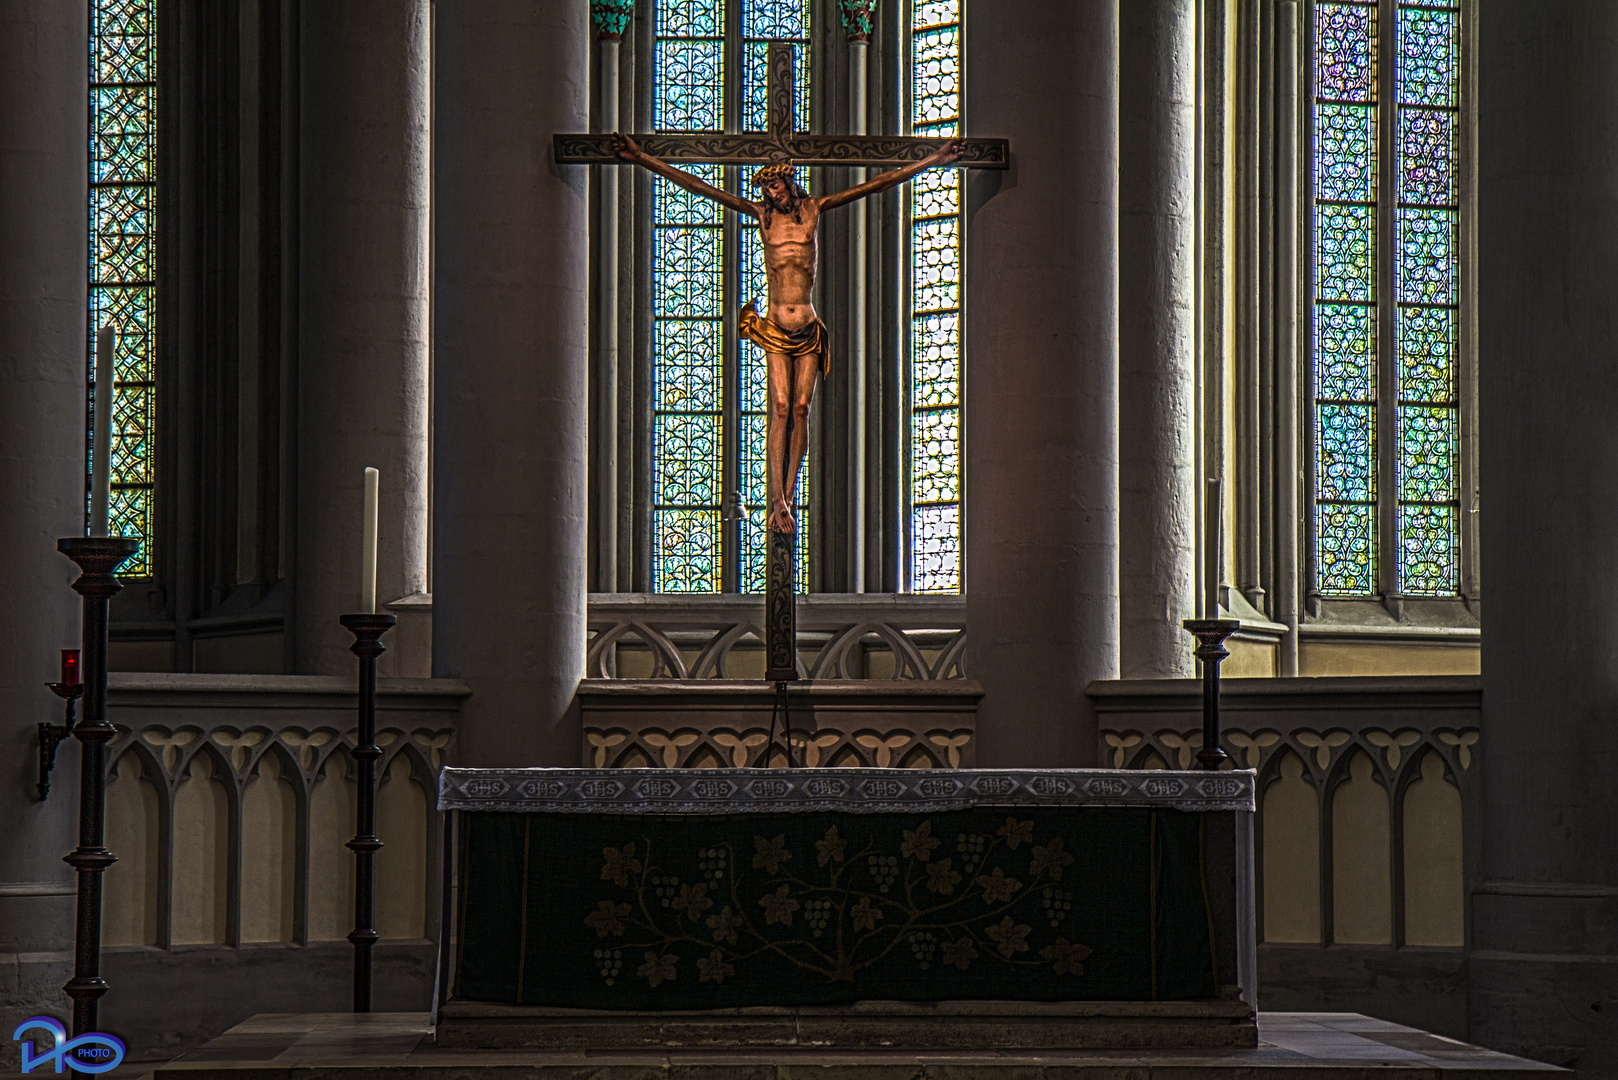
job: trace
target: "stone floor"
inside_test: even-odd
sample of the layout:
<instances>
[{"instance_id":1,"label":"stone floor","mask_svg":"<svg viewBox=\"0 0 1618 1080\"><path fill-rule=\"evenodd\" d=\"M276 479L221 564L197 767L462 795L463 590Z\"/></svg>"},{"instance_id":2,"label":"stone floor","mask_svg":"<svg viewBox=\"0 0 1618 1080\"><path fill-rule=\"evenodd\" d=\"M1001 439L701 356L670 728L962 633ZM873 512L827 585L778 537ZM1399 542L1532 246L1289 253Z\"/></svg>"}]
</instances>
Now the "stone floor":
<instances>
[{"instance_id":1,"label":"stone floor","mask_svg":"<svg viewBox=\"0 0 1618 1080\"><path fill-rule=\"evenodd\" d=\"M269 1014L256 1016L198 1049L156 1069L155 1080L386 1080L463 1080L474 1075L508 1080L829 1080L1223 1080L1280 1080L1290 1076L1356 1080L1388 1080L1389 1074L1445 1080L1572 1076L1567 1072L1354 1013L1270 1013L1259 1016L1260 1044L1255 1050L1103 1051L1052 1054L985 1051L922 1054L898 1051L680 1051L556 1054L544 1052L440 1051L433 1046L425 1013Z\"/></svg>"}]
</instances>

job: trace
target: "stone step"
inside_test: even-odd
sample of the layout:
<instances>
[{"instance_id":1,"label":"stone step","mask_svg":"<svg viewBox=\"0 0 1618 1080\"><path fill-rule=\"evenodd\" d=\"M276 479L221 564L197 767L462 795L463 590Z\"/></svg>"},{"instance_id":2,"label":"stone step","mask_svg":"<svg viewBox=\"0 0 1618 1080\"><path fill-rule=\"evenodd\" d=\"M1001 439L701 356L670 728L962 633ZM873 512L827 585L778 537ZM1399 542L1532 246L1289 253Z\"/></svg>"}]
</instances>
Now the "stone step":
<instances>
[{"instance_id":1,"label":"stone step","mask_svg":"<svg viewBox=\"0 0 1618 1080\"><path fill-rule=\"evenodd\" d=\"M591 1010L449 1001L440 1009L435 1042L440 1050L533 1050L590 1052L659 1049L751 1049L755 1048L961 1050L992 1046L999 1050L1070 1050L1257 1046L1257 1029L1253 1010L1243 1002L1231 999L1196 1002L908 1002L874 1001L835 1006L757 1007L692 1011Z\"/></svg>"},{"instance_id":2,"label":"stone step","mask_svg":"<svg viewBox=\"0 0 1618 1080\"><path fill-rule=\"evenodd\" d=\"M155 1071L153 1080L464 1080L678 1080L1172 1080L1397 1080L1401 1078L1472 1080L1485 1073L1492 1080L1547 1080L1572 1077L1569 1072L1356 1014L1268 1013L1258 1017L1259 1041L1256 1047L1039 1051L1006 1049L995 1043L973 1049L926 1051L887 1049L776 1047L617 1051L453 1050L435 1046L427 1013L335 1014L261 1014Z\"/></svg>"}]
</instances>

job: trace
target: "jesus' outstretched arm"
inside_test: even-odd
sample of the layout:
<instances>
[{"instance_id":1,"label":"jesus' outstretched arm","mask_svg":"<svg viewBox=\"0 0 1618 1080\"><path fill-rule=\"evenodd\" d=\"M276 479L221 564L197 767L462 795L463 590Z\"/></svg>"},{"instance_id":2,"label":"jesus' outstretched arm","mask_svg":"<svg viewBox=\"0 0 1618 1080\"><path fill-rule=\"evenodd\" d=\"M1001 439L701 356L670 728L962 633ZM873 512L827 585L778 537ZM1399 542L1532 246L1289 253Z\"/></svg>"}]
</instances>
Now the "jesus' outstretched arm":
<instances>
[{"instance_id":1,"label":"jesus' outstretched arm","mask_svg":"<svg viewBox=\"0 0 1618 1080\"><path fill-rule=\"evenodd\" d=\"M884 172L858 185L831 194L820 199L821 210L827 210L878 193L910 179L926 169L951 164L960 158L962 149L959 140L953 140L923 160L896 170Z\"/></svg>"},{"instance_id":2,"label":"jesus' outstretched arm","mask_svg":"<svg viewBox=\"0 0 1618 1080\"><path fill-rule=\"evenodd\" d=\"M758 210L755 204L734 194L715 187L686 172L671 165L645 152L629 137L621 133L613 133L614 148L622 160L639 165L693 193L713 200L739 213L757 217Z\"/></svg>"}]
</instances>

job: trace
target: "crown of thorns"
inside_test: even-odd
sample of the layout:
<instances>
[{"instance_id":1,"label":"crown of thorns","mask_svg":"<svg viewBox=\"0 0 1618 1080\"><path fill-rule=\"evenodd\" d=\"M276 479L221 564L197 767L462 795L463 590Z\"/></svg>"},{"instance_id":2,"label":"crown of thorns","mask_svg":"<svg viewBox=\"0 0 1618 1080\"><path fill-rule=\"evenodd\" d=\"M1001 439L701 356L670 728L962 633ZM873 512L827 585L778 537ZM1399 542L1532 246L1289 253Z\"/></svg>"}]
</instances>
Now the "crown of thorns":
<instances>
[{"instance_id":1,"label":"crown of thorns","mask_svg":"<svg viewBox=\"0 0 1618 1080\"><path fill-rule=\"evenodd\" d=\"M752 179L752 185L761 188L771 179L780 179L788 182L795 180L795 168L791 164L781 163L760 168L754 175Z\"/></svg>"}]
</instances>

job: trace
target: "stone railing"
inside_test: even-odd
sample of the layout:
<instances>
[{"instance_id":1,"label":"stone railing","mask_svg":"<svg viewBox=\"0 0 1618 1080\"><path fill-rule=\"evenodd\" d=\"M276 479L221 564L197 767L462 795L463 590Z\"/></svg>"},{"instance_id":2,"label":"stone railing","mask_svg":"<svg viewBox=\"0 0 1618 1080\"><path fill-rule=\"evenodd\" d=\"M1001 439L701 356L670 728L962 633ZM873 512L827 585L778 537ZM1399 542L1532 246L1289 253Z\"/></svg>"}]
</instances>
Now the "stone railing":
<instances>
[{"instance_id":1,"label":"stone railing","mask_svg":"<svg viewBox=\"0 0 1618 1080\"><path fill-rule=\"evenodd\" d=\"M664 679L691 680L763 678L763 597L742 595L591 594L586 677L594 679ZM799 598L797 621L800 678L815 679L947 680L965 678L965 597L879 594L806 594Z\"/></svg>"},{"instance_id":2,"label":"stone railing","mask_svg":"<svg viewBox=\"0 0 1618 1080\"><path fill-rule=\"evenodd\" d=\"M1466 943L1466 884L1474 877L1477 822L1480 684L1477 677L1247 679L1226 683L1222 702L1224 742L1236 765L1258 771L1259 810L1256 824L1261 940L1270 944L1464 947ZM1089 690L1100 711L1100 764L1116 767L1188 768L1202 743L1197 683L1178 680L1094 683Z\"/></svg>"},{"instance_id":3,"label":"stone railing","mask_svg":"<svg viewBox=\"0 0 1618 1080\"><path fill-rule=\"evenodd\" d=\"M110 681L110 716L120 732L108 749L107 845L119 859L106 873L105 942L110 946L227 945L341 941L352 928L353 854L344 845L354 831L354 680L344 677L113 674ZM378 694L378 833L386 842L378 856L377 925L384 939L422 940L436 930L438 824L435 776L452 748L456 712L469 690L454 680L383 679Z\"/></svg>"}]
</instances>

